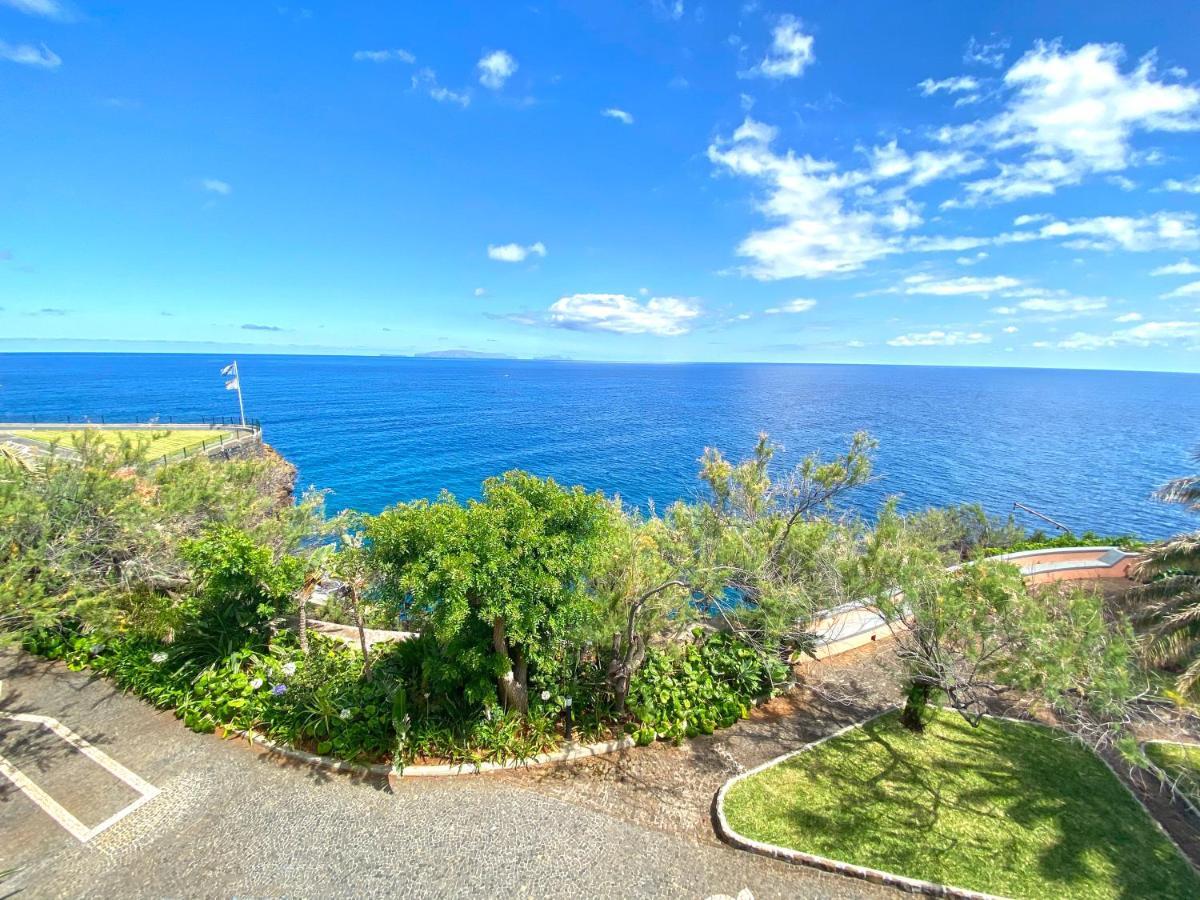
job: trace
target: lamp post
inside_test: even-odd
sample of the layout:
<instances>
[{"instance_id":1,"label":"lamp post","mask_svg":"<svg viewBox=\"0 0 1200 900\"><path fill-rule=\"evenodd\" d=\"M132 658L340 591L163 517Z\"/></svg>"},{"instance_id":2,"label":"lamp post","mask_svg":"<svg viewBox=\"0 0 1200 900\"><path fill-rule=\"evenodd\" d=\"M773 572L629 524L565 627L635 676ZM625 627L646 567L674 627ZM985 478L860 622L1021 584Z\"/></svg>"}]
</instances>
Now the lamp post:
<instances>
[{"instance_id":1,"label":"lamp post","mask_svg":"<svg viewBox=\"0 0 1200 900\"><path fill-rule=\"evenodd\" d=\"M564 724L565 734L565 738L567 742L573 742L573 723L572 706L573 702L571 696L564 699L564 712L565 720Z\"/></svg>"}]
</instances>

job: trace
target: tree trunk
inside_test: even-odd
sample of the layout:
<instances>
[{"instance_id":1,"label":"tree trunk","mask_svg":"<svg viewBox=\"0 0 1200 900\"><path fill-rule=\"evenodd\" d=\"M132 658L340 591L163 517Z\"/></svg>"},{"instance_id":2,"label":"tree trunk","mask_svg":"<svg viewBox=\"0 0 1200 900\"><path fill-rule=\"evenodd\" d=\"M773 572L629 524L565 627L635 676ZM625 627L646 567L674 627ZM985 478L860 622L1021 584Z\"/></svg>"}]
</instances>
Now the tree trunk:
<instances>
[{"instance_id":1,"label":"tree trunk","mask_svg":"<svg viewBox=\"0 0 1200 900\"><path fill-rule=\"evenodd\" d=\"M923 732L925 727L925 716L933 690L933 686L923 681L913 680L910 685L905 704L900 720L902 726L911 731L917 733Z\"/></svg>"},{"instance_id":2,"label":"tree trunk","mask_svg":"<svg viewBox=\"0 0 1200 900\"><path fill-rule=\"evenodd\" d=\"M366 638L359 594L361 594L357 586L351 586L351 600L357 629L364 661L363 670L361 674L362 680L371 680L371 659Z\"/></svg>"},{"instance_id":3,"label":"tree trunk","mask_svg":"<svg viewBox=\"0 0 1200 900\"><path fill-rule=\"evenodd\" d=\"M504 619L500 617L493 621L493 643L495 651L506 656L510 662L509 670L498 677L498 689L500 701L508 709L515 709L523 715L528 711L528 700L526 684L527 666L524 656L518 649L515 653L510 650L506 636L506 625Z\"/></svg>"}]
</instances>

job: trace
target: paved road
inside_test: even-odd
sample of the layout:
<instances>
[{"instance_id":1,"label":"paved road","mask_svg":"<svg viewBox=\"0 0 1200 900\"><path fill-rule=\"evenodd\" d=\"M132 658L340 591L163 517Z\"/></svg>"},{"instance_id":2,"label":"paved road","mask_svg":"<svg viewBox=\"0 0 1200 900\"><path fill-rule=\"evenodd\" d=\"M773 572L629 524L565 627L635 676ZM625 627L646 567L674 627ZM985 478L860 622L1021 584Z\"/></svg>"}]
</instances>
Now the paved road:
<instances>
[{"instance_id":1,"label":"paved road","mask_svg":"<svg viewBox=\"0 0 1200 900\"><path fill-rule=\"evenodd\" d=\"M191 733L168 713L160 713L93 677L20 654L0 653L1 712L51 716L158 790L157 795L84 844L8 781L0 776L0 870L16 866L20 870L0 885L0 897L16 889L22 897L295 896L707 897L749 890L755 898L884 896L882 889L649 829L487 776L409 782L398 795L368 784L263 759L238 744ZM88 829L137 801L138 791L38 724L0 719L0 753Z\"/></svg>"}]
</instances>

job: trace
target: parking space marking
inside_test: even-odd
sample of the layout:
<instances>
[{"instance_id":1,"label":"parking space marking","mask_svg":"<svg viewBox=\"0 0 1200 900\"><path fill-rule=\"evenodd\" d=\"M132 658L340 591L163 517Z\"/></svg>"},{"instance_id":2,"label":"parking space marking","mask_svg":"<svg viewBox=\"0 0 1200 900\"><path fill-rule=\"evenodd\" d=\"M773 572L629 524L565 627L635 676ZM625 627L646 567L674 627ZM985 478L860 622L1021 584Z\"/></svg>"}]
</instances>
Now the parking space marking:
<instances>
[{"instance_id":1,"label":"parking space marking","mask_svg":"<svg viewBox=\"0 0 1200 900\"><path fill-rule=\"evenodd\" d=\"M68 832L81 842L86 843L157 796L159 790L52 717L29 714L12 714L0 713L0 718L43 726L141 795L136 800L92 828L86 826L8 760L0 755L0 772L12 783Z\"/></svg>"}]
</instances>

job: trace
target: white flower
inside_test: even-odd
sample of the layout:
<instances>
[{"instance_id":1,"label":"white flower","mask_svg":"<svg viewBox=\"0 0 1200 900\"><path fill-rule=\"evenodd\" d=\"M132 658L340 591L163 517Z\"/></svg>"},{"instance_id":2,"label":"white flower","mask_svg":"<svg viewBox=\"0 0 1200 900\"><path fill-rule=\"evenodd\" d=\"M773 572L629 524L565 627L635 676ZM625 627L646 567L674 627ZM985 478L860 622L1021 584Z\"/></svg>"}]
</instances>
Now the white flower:
<instances>
[{"instance_id":1,"label":"white flower","mask_svg":"<svg viewBox=\"0 0 1200 900\"><path fill-rule=\"evenodd\" d=\"M290 676L295 674L297 667L295 662L288 662L282 666L282 670L285 675Z\"/></svg>"},{"instance_id":2,"label":"white flower","mask_svg":"<svg viewBox=\"0 0 1200 900\"><path fill-rule=\"evenodd\" d=\"M343 720L350 720L352 713L349 708L343 708L339 714L339 718Z\"/></svg>"},{"instance_id":3,"label":"white flower","mask_svg":"<svg viewBox=\"0 0 1200 900\"><path fill-rule=\"evenodd\" d=\"M164 662L168 659L168 653L160 651L152 654L151 661L156 664L160 664Z\"/></svg>"},{"instance_id":4,"label":"white flower","mask_svg":"<svg viewBox=\"0 0 1200 900\"><path fill-rule=\"evenodd\" d=\"M250 687L254 690L260 689L264 683L263 679L259 678L254 678L250 683Z\"/></svg>"},{"instance_id":5,"label":"white flower","mask_svg":"<svg viewBox=\"0 0 1200 900\"><path fill-rule=\"evenodd\" d=\"M548 701L551 696L551 692L548 690L543 690L540 695L542 701Z\"/></svg>"}]
</instances>

